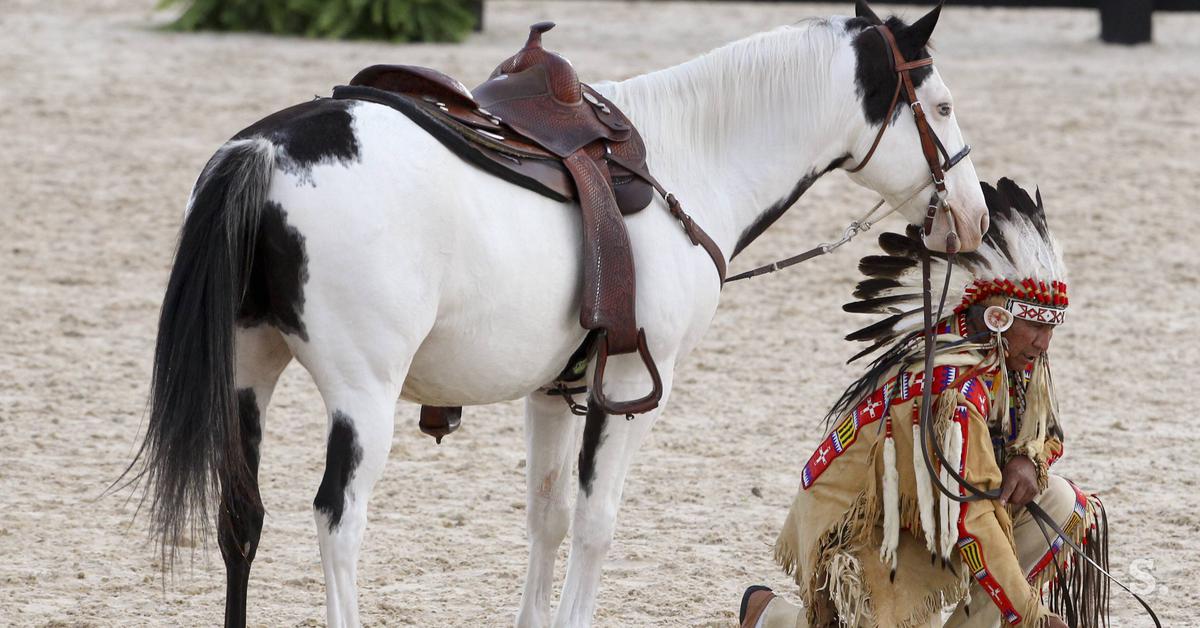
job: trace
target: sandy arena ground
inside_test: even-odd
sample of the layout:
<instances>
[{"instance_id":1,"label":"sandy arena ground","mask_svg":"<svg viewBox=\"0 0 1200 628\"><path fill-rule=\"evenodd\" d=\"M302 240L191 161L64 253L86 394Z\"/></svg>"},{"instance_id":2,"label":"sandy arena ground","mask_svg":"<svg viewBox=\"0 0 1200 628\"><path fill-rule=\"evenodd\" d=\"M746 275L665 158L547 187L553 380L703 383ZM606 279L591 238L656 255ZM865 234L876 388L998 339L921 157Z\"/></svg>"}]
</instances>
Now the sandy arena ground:
<instances>
[{"instance_id":1,"label":"sandy arena ground","mask_svg":"<svg viewBox=\"0 0 1200 628\"><path fill-rule=\"evenodd\" d=\"M218 625L222 616L225 576L218 552L199 553L162 591L157 556L127 501L100 493L131 458L142 419L158 309L185 200L199 169L225 138L263 115L327 91L370 63L433 65L474 85L522 42L529 22L556 19L552 48L568 53L585 80L618 79L685 60L722 43L807 16L851 12L851 5L487 2L487 31L460 45L397 46L238 35L177 35L154 30L153 0L5 0L0 15L0 347L0 624L19 626ZM1072 269L1072 312L1053 349L1069 441L1059 471L1104 494L1113 523L1113 570L1148 596L1168 626L1200 626L1198 475L1200 444L1190 397L1197 388L1200 224L1195 188L1200 172L1200 14L1157 14L1153 46L1103 47L1095 11L946 9L936 34L939 68L953 90L980 176L1040 185ZM709 335L680 373L671 408L650 436L632 473L599 600L599 626L730 626L744 586L758 581L791 592L790 582L771 562L769 547L798 483L800 467L821 433L819 416L853 374L842 335L862 321L840 312L870 237L788 274L730 286ZM416 430L416 407L403 405L388 471L376 491L360 569L361 613L370 625L509 625L518 603L525 563L522 417L519 403L467 409L464 428L439 448ZM324 409L306 373L294 365L285 374L267 423L261 476L268 517L251 583L250 623L271 626L322 626L325 600L310 503L323 471ZM820 181L781 222L732 265L738 271L829 239L874 199L838 172ZM1114 593L1115 626L1148 626L1129 597Z\"/></svg>"}]
</instances>

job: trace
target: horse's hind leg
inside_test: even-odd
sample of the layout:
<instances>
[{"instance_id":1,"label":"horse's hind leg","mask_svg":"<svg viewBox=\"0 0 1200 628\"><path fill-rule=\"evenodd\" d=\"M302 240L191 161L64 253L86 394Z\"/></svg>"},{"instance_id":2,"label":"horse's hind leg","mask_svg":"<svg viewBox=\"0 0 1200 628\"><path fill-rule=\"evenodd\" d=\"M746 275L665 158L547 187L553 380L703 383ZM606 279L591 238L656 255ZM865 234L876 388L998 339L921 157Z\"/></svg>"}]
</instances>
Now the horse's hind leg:
<instances>
[{"instance_id":1,"label":"horse's hind leg","mask_svg":"<svg viewBox=\"0 0 1200 628\"><path fill-rule=\"evenodd\" d=\"M525 584L516 625L523 628L541 627L549 625L557 551L568 531L569 519L568 493L573 484L571 476L572 458L578 449L578 435L582 420L571 413L561 397L547 395L538 390L526 398L526 413L525 428L527 448L527 530L530 546Z\"/></svg>"},{"instance_id":2,"label":"horse's hind leg","mask_svg":"<svg viewBox=\"0 0 1200 628\"><path fill-rule=\"evenodd\" d=\"M395 408L401 385L411 359L409 343L381 332L373 335L365 333L359 339L340 337L341 343L333 344L315 340L296 353L312 376L326 405L327 417L325 470L313 503L326 590L327 622L331 628L360 626L356 583L357 563L367 521L368 501L375 483L381 475L392 444ZM369 336L370 342L355 342ZM334 335L312 333L313 337Z\"/></svg>"},{"instance_id":3,"label":"horse's hind leg","mask_svg":"<svg viewBox=\"0 0 1200 628\"><path fill-rule=\"evenodd\" d=\"M257 476L263 420L272 393L279 376L292 357L280 333L266 324L251 328L239 328L235 335L236 349L235 379L238 396L238 412L240 420L240 437L254 485L253 494L257 495ZM226 566L227 588L225 626L239 628L246 625L247 589L250 570L259 543L264 511L260 500L235 500L230 491L223 489L218 519L218 542Z\"/></svg>"},{"instance_id":4,"label":"horse's hind leg","mask_svg":"<svg viewBox=\"0 0 1200 628\"><path fill-rule=\"evenodd\" d=\"M399 391L386 385L349 388L328 391L322 387L329 415L325 472L314 500L314 510L326 587L328 625L332 627L359 626L356 583L357 561L367 521L367 510L370 493L381 474L392 443L395 405Z\"/></svg>"}]
</instances>

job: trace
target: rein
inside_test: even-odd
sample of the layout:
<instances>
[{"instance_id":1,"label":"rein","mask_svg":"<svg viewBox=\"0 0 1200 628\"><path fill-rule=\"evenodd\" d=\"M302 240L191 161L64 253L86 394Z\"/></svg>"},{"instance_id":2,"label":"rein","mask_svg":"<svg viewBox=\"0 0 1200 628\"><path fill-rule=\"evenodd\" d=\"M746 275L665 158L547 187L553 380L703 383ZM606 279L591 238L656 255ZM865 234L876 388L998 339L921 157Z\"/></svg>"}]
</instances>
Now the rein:
<instances>
[{"instance_id":1,"label":"rein","mask_svg":"<svg viewBox=\"0 0 1200 628\"><path fill-rule=\"evenodd\" d=\"M725 283L746 279L774 272L825 254L829 253L852 240L857 234L870 229L875 223L896 211L894 207L879 216L877 220L871 222L871 218L882 206L885 201L881 199L865 214L860 218L851 222L844 231L842 237L837 241L821 244L800 254L740 273L726 279Z\"/></svg>"}]
</instances>

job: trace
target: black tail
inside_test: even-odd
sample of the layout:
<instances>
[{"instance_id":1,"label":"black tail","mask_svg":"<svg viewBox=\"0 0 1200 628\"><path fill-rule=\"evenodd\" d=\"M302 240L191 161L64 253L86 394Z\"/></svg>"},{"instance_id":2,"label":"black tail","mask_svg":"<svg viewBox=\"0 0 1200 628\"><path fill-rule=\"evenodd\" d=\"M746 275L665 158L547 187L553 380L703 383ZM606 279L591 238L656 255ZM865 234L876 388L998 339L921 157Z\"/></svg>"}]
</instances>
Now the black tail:
<instances>
[{"instance_id":1,"label":"black tail","mask_svg":"<svg viewBox=\"0 0 1200 628\"><path fill-rule=\"evenodd\" d=\"M130 469L141 464L133 482L145 480L143 502L149 501L152 533L160 538L164 569L173 565L178 545L190 539L204 541L214 520L215 499L224 491L240 502L262 505L241 442L234 375L234 328L254 258L254 245L275 159L273 145L262 138L230 142L210 160L195 187L188 215L183 226L161 311L155 350L149 420L145 439Z\"/></svg>"}]
</instances>

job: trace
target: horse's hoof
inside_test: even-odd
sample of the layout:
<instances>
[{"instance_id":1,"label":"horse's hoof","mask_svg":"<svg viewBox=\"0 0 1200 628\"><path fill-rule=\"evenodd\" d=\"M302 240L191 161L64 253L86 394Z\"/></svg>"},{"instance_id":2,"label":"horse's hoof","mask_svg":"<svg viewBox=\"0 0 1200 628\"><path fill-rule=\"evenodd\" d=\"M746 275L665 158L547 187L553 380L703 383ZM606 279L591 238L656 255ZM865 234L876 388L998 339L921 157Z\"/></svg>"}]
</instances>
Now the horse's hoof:
<instances>
[{"instance_id":1,"label":"horse's hoof","mask_svg":"<svg viewBox=\"0 0 1200 628\"><path fill-rule=\"evenodd\" d=\"M759 585L753 585L746 589L741 602L739 614L740 628L754 628L765 609L775 595L770 588Z\"/></svg>"}]
</instances>

